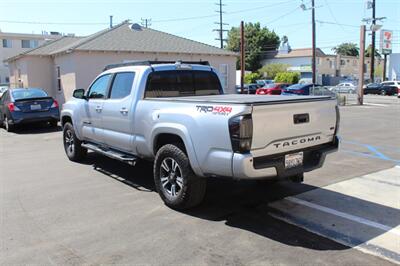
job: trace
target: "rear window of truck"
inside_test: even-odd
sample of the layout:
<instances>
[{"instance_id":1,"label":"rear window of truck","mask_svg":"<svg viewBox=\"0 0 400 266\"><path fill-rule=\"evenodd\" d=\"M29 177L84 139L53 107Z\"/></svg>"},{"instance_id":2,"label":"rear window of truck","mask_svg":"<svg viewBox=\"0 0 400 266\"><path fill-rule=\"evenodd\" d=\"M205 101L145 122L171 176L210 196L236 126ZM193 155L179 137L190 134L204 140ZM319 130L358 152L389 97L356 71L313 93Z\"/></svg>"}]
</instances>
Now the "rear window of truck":
<instances>
[{"instance_id":1,"label":"rear window of truck","mask_svg":"<svg viewBox=\"0 0 400 266\"><path fill-rule=\"evenodd\" d=\"M208 71L178 70L180 71L160 71L152 72L149 76L147 82L145 94L145 98L175 97L193 96L216 95L223 94L222 88L216 72Z\"/></svg>"}]
</instances>

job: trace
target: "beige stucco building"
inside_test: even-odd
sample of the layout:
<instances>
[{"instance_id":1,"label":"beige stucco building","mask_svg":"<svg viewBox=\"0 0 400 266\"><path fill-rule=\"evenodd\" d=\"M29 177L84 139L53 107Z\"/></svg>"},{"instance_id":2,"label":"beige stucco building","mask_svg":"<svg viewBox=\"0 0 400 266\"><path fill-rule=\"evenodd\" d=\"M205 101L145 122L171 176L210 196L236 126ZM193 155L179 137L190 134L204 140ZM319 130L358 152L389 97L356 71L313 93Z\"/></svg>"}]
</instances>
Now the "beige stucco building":
<instances>
[{"instance_id":1,"label":"beige stucco building","mask_svg":"<svg viewBox=\"0 0 400 266\"><path fill-rule=\"evenodd\" d=\"M10 83L10 77L9 68L7 62L3 62L3 60L22 53L37 47L45 43L45 42L60 38L62 36L58 33L48 34L32 34L12 33L0 32L0 84L6 84Z\"/></svg>"},{"instance_id":2,"label":"beige stucco building","mask_svg":"<svg viewBox=\"0 0 400 266\"><path fill-rule=\"evenodd\" d=\"M317 83L327 85L335 85L343 78L350 78L354 80L358 80L359 64L359 58L354 56L346 56L325 54L321 49L317 48L316 51L316 57ZM288 71L300 72L302 78L311 78L312 74L311 64L312 60L312 49L310 48L291 49L290 46L286 46L285 49L279 48L281 49L270 54L261 61L263 65L274 63L280 63L289 65ZM369 75L368 74L370 70L370 58L366 57L365 60L365 78L367 79ZM375 61L375 70L383 62L378 57Z\"/></svg>"},{"instance_id":3,"label":"beige stucco building","mask_svg":"<svg viewBox=\"0 0 400 266\"><path fill-rule=\"evenodd\" d=\"M99 74L106 65L121 62L135 60L173 61L179 60L188 61L209 61L212 66L219 70L222 83L228 93L234 93L236 74L236 60L237 54L208 45L183 38L166 33L147 28L143 28L136 24L125 22L112 28L101 31L87 37L64 37L14 57L7 59L10 70L10 80L14 87L41 87L62 103L70 98L74 89L79 88L87 88L95 77Z\"/></svg>"}]
</instances>

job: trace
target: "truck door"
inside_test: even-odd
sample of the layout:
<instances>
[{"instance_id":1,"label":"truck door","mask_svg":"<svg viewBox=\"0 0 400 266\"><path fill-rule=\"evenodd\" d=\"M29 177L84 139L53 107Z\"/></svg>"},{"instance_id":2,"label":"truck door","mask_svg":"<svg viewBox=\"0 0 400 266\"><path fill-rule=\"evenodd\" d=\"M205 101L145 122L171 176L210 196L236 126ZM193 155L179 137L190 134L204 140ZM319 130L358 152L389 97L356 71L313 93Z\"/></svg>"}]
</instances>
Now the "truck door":
<instances>
[{"instance_id":1,"label":"truck door","mask_svg":"<svg viewBox=\"0 0 400 266\"><path fill-rule=\"evenodd\" d=\"M85 104L85 114L82 120L82 134L84 139L95 142L100 144L104 144L102 121L102 114L104 102L106 97L111 77L111 74L108 74L101 76L96 80L95 80L90 87L87 95L88 99Z\"/></svg>"},{"instance_id":2,"label":"truck door","mask_svg":"<svg viewBox=\"0 0 400 266\"><path fill-rule=\"evenodd\" d=\"M134 86L135 72L120 72L113 75L108 97L103 106L102 119L103 117L103 130L105 144L111 148L114 148L122 151L129 152L133 152L133 144L134 108L134 99L133 95L134 93L133 88Z\"/></svg>"}]
</instances>

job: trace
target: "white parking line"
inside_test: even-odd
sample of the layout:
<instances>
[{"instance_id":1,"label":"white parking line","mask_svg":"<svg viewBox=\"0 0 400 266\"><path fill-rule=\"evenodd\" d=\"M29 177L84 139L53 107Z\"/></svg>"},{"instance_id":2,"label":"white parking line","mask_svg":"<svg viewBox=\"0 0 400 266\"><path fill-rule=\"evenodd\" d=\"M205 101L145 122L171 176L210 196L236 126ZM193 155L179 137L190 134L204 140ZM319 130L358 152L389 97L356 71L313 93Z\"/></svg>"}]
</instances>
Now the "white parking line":
<instances>
[{"instance_id":1,"label":"white parking line","mask_svg":"<svg viewBox=\"0 0 400 266\"><path fill-rule=\"evenodd\" d=\"M387 104L383 104L371 103L364 102L364 105L376 106L381 107L387 107L388 105Z\"/></svg>"},{"instance_id":2,"label":"white parking line","mask_svg":"<svg viewBox=\"0 0 400 266\"><path fill-rule=\"evenodd\" d=\"M349 214L339 211L326 207L306 201L293 197L287 197L285 199L294 203L305 206L324 212L331 214L356 222L369 226L379 229L383 231L391 233L400 236L400 231L394 228L378 223L362 218L361 217Z\"/></svg>"}]
</instances>

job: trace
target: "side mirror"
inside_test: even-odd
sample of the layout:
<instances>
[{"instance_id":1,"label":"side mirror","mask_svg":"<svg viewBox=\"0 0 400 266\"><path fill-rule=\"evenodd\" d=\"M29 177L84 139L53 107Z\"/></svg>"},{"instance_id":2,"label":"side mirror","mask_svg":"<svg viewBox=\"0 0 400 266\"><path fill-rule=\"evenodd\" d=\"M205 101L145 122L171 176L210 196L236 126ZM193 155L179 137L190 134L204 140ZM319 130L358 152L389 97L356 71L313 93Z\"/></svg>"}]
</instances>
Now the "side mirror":
<instances>
[{"instance_id":1,"label":"side mirror","mask_svg":"<svg viewBox=\"0 0 400 266\"><path fill-rule=\"evenodd\" d=\"M85 90L83 89L75 89L73 92L73 97L79 99L86 99L85 92Z\"/></svg>"}]
</instances>

